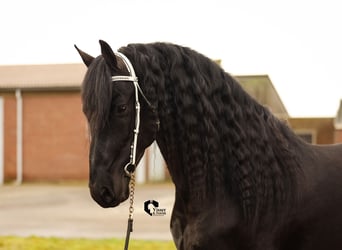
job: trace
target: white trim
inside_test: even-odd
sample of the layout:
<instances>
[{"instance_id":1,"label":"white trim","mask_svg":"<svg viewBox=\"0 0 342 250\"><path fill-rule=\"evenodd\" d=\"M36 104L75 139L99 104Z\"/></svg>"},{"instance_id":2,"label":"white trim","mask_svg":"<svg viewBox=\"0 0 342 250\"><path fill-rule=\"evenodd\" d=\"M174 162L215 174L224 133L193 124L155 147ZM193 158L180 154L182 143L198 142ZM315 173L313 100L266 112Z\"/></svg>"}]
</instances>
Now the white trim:
<instances>
[{"instance_id":1,"label":"white trim","mask_svg":"<svg viewBox=\"0 0 342 250\"><path fill-rule=\"evenodd\" d=\"M165 175L165 170L166 164L164 159L161 153L156 141L151 145L149 152L151 152L148 154L149 160L148 173L148 177L147 177L149 181L164 181L166 176Z\"/></svg>"},{"instance_id":2,"label":"white trim","mask_svg":"<svg viewBox=\"0 0 342 250\"><path fill-rule=\"evenodd\" d=\"M136 181L139 185L140 184L146 183L146 162L147 150L145 150L144 156L142 158L136 169Z\"/></svg>"},{"instance_id":3,"label":"white trim","mask_svg":"<svg viewBox=\"0 0 342 250\"><path fill-rule=\"evenodd\" d=\"M3 97L0 97L0 186L3 185L4 181L4 102Z\"/></svg>"},{"instance_id":4,"label":"white trim","mask_svg":"<svg viewBox=\"0 0 342 250\"><path fill-rule=\"evenodd\" d=\"M17 129L16 136L17 134L16 147L16 151L17 169L16 167L17 173L16 184L19 185L22 183L23 179L23 107L22 94L20 89L17 89L15 93L16 97L17 105Z\"/></svg>"},{"instance_id":5,"label":"white trim","mask_svg":"<svg viewBox=\"0 0 342 250\"><path fill-rule=\"evenodd\" d=\"M336 130L342 130L342 123L340 122L336 122L335 120L334 126Z\"/></svg>"}]
</instances>

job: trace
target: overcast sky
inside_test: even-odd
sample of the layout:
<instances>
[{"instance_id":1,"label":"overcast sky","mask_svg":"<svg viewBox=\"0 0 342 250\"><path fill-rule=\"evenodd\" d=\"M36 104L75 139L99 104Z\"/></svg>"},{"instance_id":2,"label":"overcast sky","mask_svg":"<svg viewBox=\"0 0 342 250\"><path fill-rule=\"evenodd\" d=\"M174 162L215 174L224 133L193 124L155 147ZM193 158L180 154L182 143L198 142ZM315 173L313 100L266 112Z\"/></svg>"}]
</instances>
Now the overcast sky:
<instances>
[{"instance_id":1,"label":"overcast sky","mask_svg":"<svg viewBox=\"0 0 342 250\"><path fill-rule=\"evenodd\" d=\"M75 63L81 61L73 47L75 43L83 50L95 56L99 54L98 40L103 39L110 43L114 50L129 43L164 41L188 46L214 59L221 59L223 68L232 75L249 74L268 74L291 116L335 116L342 94L342 2L338 0L288 0L284 1L268 0L107 0L12 0L8 1L2 0L0 4L0 65L17 64Z\"/></svg>"}]
</instances>

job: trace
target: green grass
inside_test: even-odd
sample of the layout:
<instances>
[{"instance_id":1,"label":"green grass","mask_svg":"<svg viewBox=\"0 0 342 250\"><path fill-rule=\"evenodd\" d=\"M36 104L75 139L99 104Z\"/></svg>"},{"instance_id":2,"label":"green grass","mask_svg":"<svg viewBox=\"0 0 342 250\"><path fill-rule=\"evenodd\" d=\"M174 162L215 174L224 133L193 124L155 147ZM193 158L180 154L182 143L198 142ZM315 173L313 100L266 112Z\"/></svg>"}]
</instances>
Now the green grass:
<instances>
[{"instance_id":1,"label":"green grass","mask_svg":"<svg viewBox=\"0 0 342 250\"><path fill-rule=\"evenodd\" d=\"M0 250L109 250L124 249L124 240L112 239L71 239L55 238L53 237L49 238L30 236L32 237L21 237L8 236L4 237L0 237ZM129 250L148 250L152 249L163 250L174 250L176 249L173 242L169 241L155 241L139 240L131 239L129 246Z\"/></svg>"}]
</instances>

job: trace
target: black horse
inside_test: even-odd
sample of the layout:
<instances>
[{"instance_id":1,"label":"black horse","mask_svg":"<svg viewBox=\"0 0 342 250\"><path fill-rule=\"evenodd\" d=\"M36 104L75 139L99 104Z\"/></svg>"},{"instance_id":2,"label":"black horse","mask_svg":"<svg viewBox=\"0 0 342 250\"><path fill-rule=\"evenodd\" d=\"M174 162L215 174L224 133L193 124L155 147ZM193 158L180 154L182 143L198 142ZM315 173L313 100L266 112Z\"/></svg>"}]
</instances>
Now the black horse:
<instances>
[{"instance_id":1,"label":"black horse","mask_svg":"<svg viewBox=\"0 0 342 250\"><path fill-rule=\"evenodd\" d=\"M133 169L131 144L137 136L134 163L139 161L146 147L156 140L165 159L176 189L175 202L171 222L171 230L177 249L232 249L257 250L342 249L342 145L317 146L308 144L295 135L287 125L273 116L269 110L258 103L241 88L237 81L210 59L188 48L167 43L131 44L119 50L132 64L139 81L139 85L123 57L113 51L107 43L100 41L102 55L95 58L78 50L88 69L82 87L83 110L89 122L91 136L90 157L90 188L92 196L102 207L115 207L128 198L130 173ZM141 114L137 117L139 111L135 105L137 97L141 102ZM136 132L137 125L139 119L139 136Z\"/></svg>"}]
</instances>

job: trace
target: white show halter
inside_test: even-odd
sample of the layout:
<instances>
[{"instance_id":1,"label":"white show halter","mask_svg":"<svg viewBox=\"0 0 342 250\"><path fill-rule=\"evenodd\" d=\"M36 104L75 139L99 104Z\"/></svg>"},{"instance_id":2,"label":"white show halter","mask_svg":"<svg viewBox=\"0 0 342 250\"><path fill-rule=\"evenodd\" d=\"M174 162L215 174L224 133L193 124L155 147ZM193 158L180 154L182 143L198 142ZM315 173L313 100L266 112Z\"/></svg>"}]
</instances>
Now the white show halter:
<instances>
[{"instance_id":1,"label":"white show halter","mask_svg":"<svg viewBox=\"0 0 342 250\"><path fill-rule=\"evenodd\" d=\"M135 127L133 131L134 133L133 141L130 147L130 161L125 165L124 170L126 174L130 177L135 170L136 166L136 154L138 137L140 125L140 106L138 90L142 96L150 107L154 110L154 108L148 100L142 91L138 83L138 78L136 77L134 69L131 63L127 57L123 54L119 52L115 52L115 55L121 58L125 65L130 75L128 76L121 75L117 76L112 76L112 80L113 82L120 81L129 81L133 82L135 94L135 108L136 112L135 119Z\"/></svg>"},{"instance_id":2,"label":"white show halter","mask_svg":"<svg viewBox=\"0 0 342 250\"><path fill-rule=\"evenodd\" d=\"M130 177L133 172L135 171L136 165L136 155L137 143L140 125L140 105L138 91L140 88L138 84L138 78L136 77L134 69L128 58L123 54L119 52L116 52L115 55L121 58L125 64L130 76L125 76L121 75L117 76L112 76L112 80L113 82L120 81L129 81L133 82L135 94L135 107L136 111L135 120L135 127L133 131L134 133L133 141L130 147L130 161L125 165L124 170L126 174Z\"/></svg>"}]
</instances>

